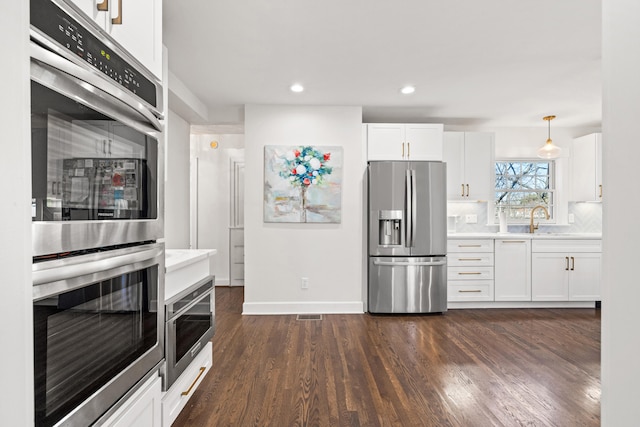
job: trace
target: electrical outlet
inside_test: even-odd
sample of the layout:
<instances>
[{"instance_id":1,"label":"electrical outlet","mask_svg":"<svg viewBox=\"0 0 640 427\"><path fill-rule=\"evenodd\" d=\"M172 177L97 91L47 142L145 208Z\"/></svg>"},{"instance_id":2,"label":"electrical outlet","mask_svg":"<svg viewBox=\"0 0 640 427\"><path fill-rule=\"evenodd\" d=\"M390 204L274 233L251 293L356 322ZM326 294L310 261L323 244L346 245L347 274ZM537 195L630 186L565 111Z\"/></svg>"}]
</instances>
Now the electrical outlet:
<instances>
[{"instance_id":1,"label":"electrical outlet","mask_svg":"<svg viewBox=\"0 0 640 427\"><path fill-rule=\"evenodd\" d=\"M467 214L465 217L465 222L468 224L473 224L477 223L477 215L475 214Z\"/></svg>"},{"instance_id":2,"label":"electrical outlet","mask_svg":"<svg viewBox=\"0 0 640 427\"><path fill-rule=\"evenodd\" d=\"M573 224L575 221L575 215L573 213L569 213L571 214L568 214L568 222L569 224Z\"/></svg>"},{"instance_id":3,"label":"electrical outlet","mask_svg":"<svg viewBox=\"0 0 640 427\"><path fill-rule=\"evenodd\" d=\"M304 277L302 277L301 280L301 289L308 289L309 285L308 282L308 278Z\"/></svg>"}]
</instances>

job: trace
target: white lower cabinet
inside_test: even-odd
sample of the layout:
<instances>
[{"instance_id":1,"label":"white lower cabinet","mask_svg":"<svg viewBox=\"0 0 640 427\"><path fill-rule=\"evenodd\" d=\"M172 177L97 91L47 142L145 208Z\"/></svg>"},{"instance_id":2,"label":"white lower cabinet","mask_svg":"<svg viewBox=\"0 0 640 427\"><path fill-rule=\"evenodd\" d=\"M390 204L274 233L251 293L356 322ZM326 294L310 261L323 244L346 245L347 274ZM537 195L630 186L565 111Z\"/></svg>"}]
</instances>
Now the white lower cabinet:
<instances>
[{"instance_id":1,"label":"white lower cabinet","mask_svg":"<svg viewBox=\"0 0 640 427\"><path fill-rule=\"evenodd\" d=\"M162 380L157 374L151 378L139 389L109 418L102 425L108 427L161 427L161 421Z\"/></svg>"},{"instance_id":2,"label":"white lower cabinet","mask_svg":"<svg viewBox=\"0 0 640 427\"><path fill-rule=\"evenodd\" d=\"M531 301L531 240L525 239L496 239L494 244L495 256L495 263L494 270L495 274L494 283L494 293L495 301Z\"/></svg>"},{"instance_id":3,"label":"white lower cabinet","mask_svg":"<svg viewBox=\"0 0 640 427\"><path fill-rule=\"evenodd\" d=\"M601 275L601 240L558 240L556 241L534 241L532 248L532 301L596 301L601 299L600 291Z\"/></svg>"},{"instance_id":4,"label":"white lower cabinet","mask_svg":"<svg viewBox=\"0 0 640 427\"><path fill-rule=\"evenodd\" d=\"M460 236L449 239L447 257L448 261L447 280L449 308L524 307L588 307L592 301L601 301L600 289L602 276L601 257L601 238L555 239L533 236L482 238L469 238Z\"/></svg>"},{"instance_id":5,"label":"white lower cabinet","mask_svg":"<svg viewBox=\"0 0 640 427\"><path fill-rule=\"evenodd\" d=\"M493 239L470 239L468 240L449 240L448 245L448 266L447 275L448 301L453 302L488 301L493 301L494 289L494 264Z\"/></svg>"},{"instance_id":6,"label":"white lower cabinet","mask_svg":"<svg viewBox=\"0 0 640 427\"><path fill-rule=\"evenodd\" d=\"M162 398L162 427L170 427L185 406L212 366L212 344L210 341L192 362L189 366L178 378L165 394Z\"/></svg>"}]
</instances>

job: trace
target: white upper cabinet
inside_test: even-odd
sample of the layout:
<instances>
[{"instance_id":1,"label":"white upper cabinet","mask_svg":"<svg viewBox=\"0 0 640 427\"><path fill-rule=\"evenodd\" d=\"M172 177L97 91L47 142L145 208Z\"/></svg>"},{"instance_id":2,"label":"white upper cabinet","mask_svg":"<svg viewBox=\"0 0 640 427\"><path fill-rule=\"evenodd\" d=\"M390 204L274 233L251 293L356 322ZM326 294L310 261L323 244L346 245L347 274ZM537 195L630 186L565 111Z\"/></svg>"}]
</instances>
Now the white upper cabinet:
<instances>
[{"instance_id":1,"label":"white upper cabinet","mask_svg":"<svg viewBox=\"0 0 640 427\"><path fill-rule=\"evenodd\" d=\"M441 161L443 157L443 124L367 124L367 160L424 160Z\"/></svg>"},{"instance_id":2,"label":"white upper cabinet","mask_svg":"<svg viewBox=\"0 0 640 427\"><path fill-rule=\"evenodd\" d=\"M443 159L447 164L447 200L493 200L493 195L495 175L494 167L494 134L477 132L444 132Z\"/></svg>"},{"instance_id":3,"label":"white upper cabinet","mask_svg":"<svg viewBox=\"0 0 640 427\"><path fill-rule=\"evenodd\" d=\"M571 195L570 200L575 201L602 201L602 139L600 133L594 133L573 140L572 145L571 170Z\"/></svg>"},{"instance_id":4,"label":"white upper cabinet","mask_svg":"<svg viewBox=\"0 0 640 427\"><path fill-rule=\"evenodd\" d=\"M159 79L162 80L162 0L72 0L75 4L98 24L103 30L109 34L124 48ZM98 10L99 4L103 10Z\"/></svg>"}]
</instances>

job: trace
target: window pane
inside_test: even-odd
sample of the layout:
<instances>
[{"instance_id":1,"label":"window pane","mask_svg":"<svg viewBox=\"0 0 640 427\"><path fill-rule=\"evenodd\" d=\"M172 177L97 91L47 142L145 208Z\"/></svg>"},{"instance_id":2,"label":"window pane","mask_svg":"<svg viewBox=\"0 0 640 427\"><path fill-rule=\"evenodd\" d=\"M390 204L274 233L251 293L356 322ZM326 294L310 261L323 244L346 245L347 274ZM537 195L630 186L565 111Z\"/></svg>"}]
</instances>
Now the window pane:
<instances>
[{"instance_id":1,"label":"window pane","mask_svg":"<svg viewBox=\"0 0 640 427\"><path fill-rule=\"evenodd\" d=\"M523 160L519 161L499 161L495 163L495 194L496 218L498 210L504 210L511 222L527 222L531 211L535 206L542 205L548 208L550 215L553 211L553 162L547 162L536 160ZM539 210L535 213L536 218L544 216L543 210Z\"/></svg>"}]
</instances>

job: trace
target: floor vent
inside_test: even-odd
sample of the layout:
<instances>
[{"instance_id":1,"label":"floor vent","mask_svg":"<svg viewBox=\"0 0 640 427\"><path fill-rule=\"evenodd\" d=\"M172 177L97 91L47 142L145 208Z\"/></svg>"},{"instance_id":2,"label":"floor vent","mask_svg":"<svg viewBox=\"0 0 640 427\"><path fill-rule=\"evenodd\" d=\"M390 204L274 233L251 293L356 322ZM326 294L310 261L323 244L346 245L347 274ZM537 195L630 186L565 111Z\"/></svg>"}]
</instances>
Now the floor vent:
<instances>
[{"instance_id":1,"label":"floor vent","mask_svg":"<svg viewBox=\"0 0 640 427\"><path fill-rule=\"evenodd\" d=\"M297 320L322 320L322 314L298 314L297 316Z\"/></svg>"}]
</instances>

